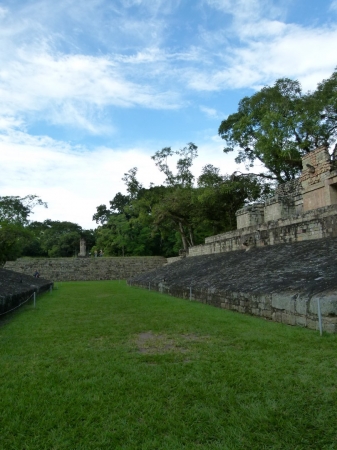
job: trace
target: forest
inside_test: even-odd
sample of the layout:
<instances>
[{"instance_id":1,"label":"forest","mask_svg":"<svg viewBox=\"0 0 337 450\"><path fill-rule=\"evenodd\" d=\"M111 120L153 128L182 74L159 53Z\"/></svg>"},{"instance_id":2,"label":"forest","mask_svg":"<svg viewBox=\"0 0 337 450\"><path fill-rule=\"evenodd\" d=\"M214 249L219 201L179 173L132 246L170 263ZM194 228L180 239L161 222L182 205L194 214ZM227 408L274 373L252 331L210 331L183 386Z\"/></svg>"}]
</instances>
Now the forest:
<instances>
[{"instance_id":1,"label":"forest","mask_svg":"<svg viewBox=\"0 0 337 450\"><path fill-rule=\"evenodd\" d=\"M133 167L122 176L127 193L115 193L108 205L100 204L93 213L93 220L98 224L95 230L86 230L72 222L47 220L43 222L31 221L30 216L35 207L48 207L46 203L37 195L17 196L0 196L0 263L22 256L65 257L76 256L79 250L79 240L84 237L89 252L93 255L96 250L103 250L105 256L174 256L191 246L203 243L204 237L236 229L235 212L245 205L264 200L273 193L276 185L300 176L302 156L322 145L328 147L332 158L337 156L337 68L331 76L318 84L315 91L303 92L299 82L287 78L279 79L271 86L266 86L249 97L244 97L239 103L237 111L229 115L219 126L218 132L224 142L224 153L234 152L236 162L245 164L246 172L221 173L220 169L210 164L204 166L199 176L195 177L192 172L193 163L198 155L198 146L192 142L179 149L167 147L157 151L152 157L159 171L165 175L165 182L161 185L150 184L146 189L137 179L137 167ZM253 167L257 162L264 169L257 173Z\"/></svg>"}]
</instances>

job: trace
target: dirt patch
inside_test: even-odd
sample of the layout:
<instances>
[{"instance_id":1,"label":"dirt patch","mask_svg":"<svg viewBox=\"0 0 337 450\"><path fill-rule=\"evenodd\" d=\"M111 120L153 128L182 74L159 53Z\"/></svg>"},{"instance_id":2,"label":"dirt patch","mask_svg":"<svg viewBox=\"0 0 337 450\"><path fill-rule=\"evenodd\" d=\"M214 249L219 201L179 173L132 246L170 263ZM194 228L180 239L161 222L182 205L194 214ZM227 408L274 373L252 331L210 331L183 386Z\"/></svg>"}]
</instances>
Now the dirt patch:
<instances>
[{"instance_id":1,"label":"dirt patch","mask_svg":"<svg viewBox=\"0 0 337 450\"><path fill-rule=\"evenodd\" d=\"M190 342L203 340L203 337L198 336L193 334L181 335L177 335L174 337L163 334L156 334L151 331L139 333L136 338L136 342L137 349L140 353L149 354L161 354L171 352L185 353L190 350L183 345Z\"/></svg>"}]
</instances>

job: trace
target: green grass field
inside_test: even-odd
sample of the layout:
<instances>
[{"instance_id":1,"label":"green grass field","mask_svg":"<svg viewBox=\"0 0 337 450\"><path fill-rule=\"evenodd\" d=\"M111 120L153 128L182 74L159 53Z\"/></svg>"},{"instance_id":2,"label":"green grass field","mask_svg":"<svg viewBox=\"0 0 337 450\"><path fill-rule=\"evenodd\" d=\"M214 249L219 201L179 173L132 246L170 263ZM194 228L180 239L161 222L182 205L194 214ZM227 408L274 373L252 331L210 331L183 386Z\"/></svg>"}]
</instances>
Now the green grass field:
<instances>
[{"instance_id":1,"label":"green grass field","mask_svg":"<svg viewBox=\"0 0 337 450\"><path fill-rule=\"evenodd\" d=\"M337 449L337 335L319 336L318 332L283 325L144 290L128 287L125 282L91 282L59 283L56 291L38 297L36 309L28 305L0 322L0 405L0 449L30 450L171 449L288 449Z\"/></svg>"}]
</instances>

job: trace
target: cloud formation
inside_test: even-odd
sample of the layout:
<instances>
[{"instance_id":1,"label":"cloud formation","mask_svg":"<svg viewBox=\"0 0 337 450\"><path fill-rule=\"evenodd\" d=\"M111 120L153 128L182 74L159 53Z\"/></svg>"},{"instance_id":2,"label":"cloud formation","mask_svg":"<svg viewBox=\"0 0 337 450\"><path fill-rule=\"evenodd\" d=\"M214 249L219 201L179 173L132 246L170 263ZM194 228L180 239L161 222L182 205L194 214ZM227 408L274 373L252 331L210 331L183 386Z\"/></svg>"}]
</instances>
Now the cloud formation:
<instances>
[{"instance_id":1,"label":"cloud formation","mask_svg":"<svg viewBox=\"0 0 337 450\"><path fill-rule=\"evenodd\" d=\"M334 20L337 10L336 0L321 0L318 10L315 2L278 0L197 0L191 3L180 0L88 0L84 2L61 0L52 4L48 0L16 1L5 0L0 7L0 157L5 176L0 179L1 194L24 195L34 192L50 204L48 213L53 219L70 220L88 225L96 206L109 200L124 187L120 179L130 167L138 166L140 180L145 184L162 180L149 156L163 146L182 146L192 140L199 146L201 155L195 166L196 175L207 162L221 167L223 173L237 169L232 156L223 154L221 141L216 133L221 120L234 111L240 98L281 77L297 78L305 89L314 89L319 81L330 76L336 65L337 26Z\"/></svg>"}]
</instances>

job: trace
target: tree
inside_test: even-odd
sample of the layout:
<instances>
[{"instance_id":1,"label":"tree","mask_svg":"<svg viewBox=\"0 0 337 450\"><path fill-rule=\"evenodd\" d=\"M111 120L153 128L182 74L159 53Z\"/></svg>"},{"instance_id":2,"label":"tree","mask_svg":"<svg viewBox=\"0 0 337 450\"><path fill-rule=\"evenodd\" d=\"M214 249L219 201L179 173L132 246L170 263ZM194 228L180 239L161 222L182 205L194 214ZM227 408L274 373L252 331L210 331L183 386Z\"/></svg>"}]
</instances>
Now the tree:
<instances>
[{"instance_id":1,"label":"tree","mask_svg":"<svg viewBox=\"0 0 337 450\"><path fill-rule=\"evenodd\" d=\"M194 240L193 229L191 220L192 216L192 189L194 178L191 169L194 160L198 155L197 146L191 142L178 151L173 151L170 147L166 147L161 150L156 152L152 157L160 171L166 175L165 183L169 188L165 193L165 195L160 204L157 204L153 211L154 223L158 228L171 226L180 235L183 248L186 252L189 246L194 245ZM177 154L180 157L176 164L176 174L173 173L168 164L167 159Z\"/></svg>"},{"instance_id":2,"label":"tree","mask_svg":"<svg viewBox=\"0 0 337 450\"><path fill-rule=\"evenodd\" d=\"M34 207L38 205L46 207L48 205L35 195L28 195L25 197L21 198L17 196L4 196L0 197L0 263L3 263L7 260L13 260L20 256L23 252L25 247L31 245L34 239L34 235L26 228L29 222L28 218Z\"/></svg>"},{"instance_id":3,"label":"tree","mask_svg":"<svg viewBox=\"0 0 337 450\"><path fill-rule=\"evenodd\" d=\"M319 104L320 116L321 120L320 122L321 134L325 136L325 146L333 145L335 153L337 149L337 68L333 73L330 78L326 79L319 83L316 91L313 95L314 100Z\"/></svg>"},{"instance_id":4,"label":"tree","mask_svg":"<svg viewBox=\"0 0 337 450\"><path fill-rule=\"evenodd\" d=\"M224 181L224 177L220 175L220 169L215 167L211 164L208 164L202 168L202 172L200 176L198 178L197 183L199 187L215 187L222 183Z\"/></svg>"},{"instance_id":5,"label":"tree","mask_svg":"<svg viewBox=\"0 0 337 450\"><path fill-rule=\"evenodd\" d=\"M212 174L217 176L213 178L215 184L211 184L209 179L207 184L199 187L198 192L198 206L199 218L202 222L203 228L203 234L206 236L213 235L218 233L232 230L236 228L236 211L241 208L246 204L257 201L270 195L270 185L262 180L254 174L243 174L236 172L231 175ZM204 179L204 173L198 179Z\"/></svg>"},{"instance_id":6,"label":"tree","mask_svg":"<svg viewBox=\"0 0 337 450\"><path fill-rule=\"evenodd\" d=\"M24 227L20 224L16 224L3 221L4 222L0 222L0 264L4 264L7 260L14 260L22 255L22 250L26 244L30 242L33 238L32 234Z\"/></svg>"},{"instance_id":7,"label":"tree","mask_svg":"<svg viewBox=\"0 0 337 450\"><path fill-rule=\"evenodd\" d=\"M250 97L246 97L241 100L237 112L231 115L220 124L219 135L226 141L225 153L238 149L239 153L235 160L239 163L244 162L253 167L256 161L262 163L268 171L258 175L280 183L296 178L302 169L301 157L321 145L330 145L336 138L336 99L337 77L335 71L331 78L322 82L316 92L303 94L300 83L286 78L277 80L273 86L264 88Z\"/></svg>"},{"instance_id":8,"label":"tree","mask_svg":"<svg viewBox=\"0 0 337 450\"><path fill-rule=\"evenodd\" d=\"M13 224L27 225L29 222L28 218L32 211L34 207L38 205L43 206L47 209L47 203L43 202L38 196L34 195L28 195L24 197L12 196L0 196L0 222L7 222Z\"/></svg>"},{"instance_id":9,"label":"tree","mask_svg":"<svg viewBox=\"0 0 337 450\"><path fill-rule=\"evenodd\" d=\"M197 147L194 143L190 142L183 148L177 151L172 151L171 147L166 147L159 151L158 151L151 157L155 162L160 171L166 175L165 183L169 186L175 186L179 185L183 187L186 186L191 186L193 183L194 177L190 169L193 163L193 160L198 156L197 151ZM167 158L172 156L176 155L180 156L176 164L177 172L175 176L169 167L167 162Z\"/></svg>"},{"instance_id":10,"label":"tree","mask_svg":"<svg viewBox=\"0 0 337 450\"><path fill-rule=\"evenodd\" d=\"M153 212L154 224L160 229L172 228L180 235L183 249L187 251L188 247L194 245L193 217L195 213L193 190L193 187L185 187L177 186L166 191L166 193L161 202L155 205Z\"/></svg>"},{"instance_id":11,"label":"tree","mask_svg":"<svg viewBox=\"0 0 337 450\"><path fill-rule=\"evenodd\" d=\"M141 183L137 180L136 176L138 169L135 166L126 173L124 173L124 177L122 179L125 183L127 188L127 192L129 193L130 200L136 198L139 192L142 188L142 187Z\"/></svg>"},{"instance_id":12,"label":"tree","mask_svg":"<svg viewBox=\"0 0 337 450\"><path fill-rule=\"evenodd\" d=\"M110 202L110 207L109 209L103 204L97 207L96 210L97 211L93 216L93 220L95 220L97 224L103 225L107 223L110 217L114 214L120 214L124 213L125 207L130 203L131 197L128 195L124 195L118 192L115 196ZM134 179L132 182L134 186L129 188L133 191L136 185L135 182L135 171L134 173ZM126 176L131 174L129 173L124 176L123 180L126 179L129 183L130 178ZM136 189L133 194L136 196L138 191ZM142 186L136 180L138 187ZM138 169L134 168L130 170L133 171Z\"/></svg>"},{"instance_id":13,"label":"tree","mask_svg":"<svg viewBox=\"0 0 337 450\"><path fill-rule=\"evenodd\" d=\"M105 205L100 205L94 218L101 224L97 230L97 245L108 255L154 255L173 256L182 248L187 251L188 247L202 243L205 237L209 235L234 229L236 225L235 211L248 202L255 201L268 193L269 186L261 181L259 177L253 174L244 175L237 173L230 176L221 174L219 169L210 164L205 166L197 181L198 186L194 186L194 176L191 171L192 164L197 155L197 146L191 142L187 146L175 152L168 146L155 153L152 157L161 172L166 175L165 186L155 186L151 183L147 190L136 180L137 168L132 168L123 178L127 187L128 196L118 193L111 202L108 210ZM171 170L168 159L178 155L175 171Z\"/></svg>"},{"instance_id":14,"label":"tree","mask_svg":"<svg viewBox=\"0 0 337 450\"><path fill-rule=\"evenodd\" d=\"M39 241L42 251L50 257L68 257L77 255L79 248L79 241L83 234L82 228L77 224L66 221L53 221L48 219L41 223L33 223L36 230L35 236Z\"/></svg>"}]
</instances>

